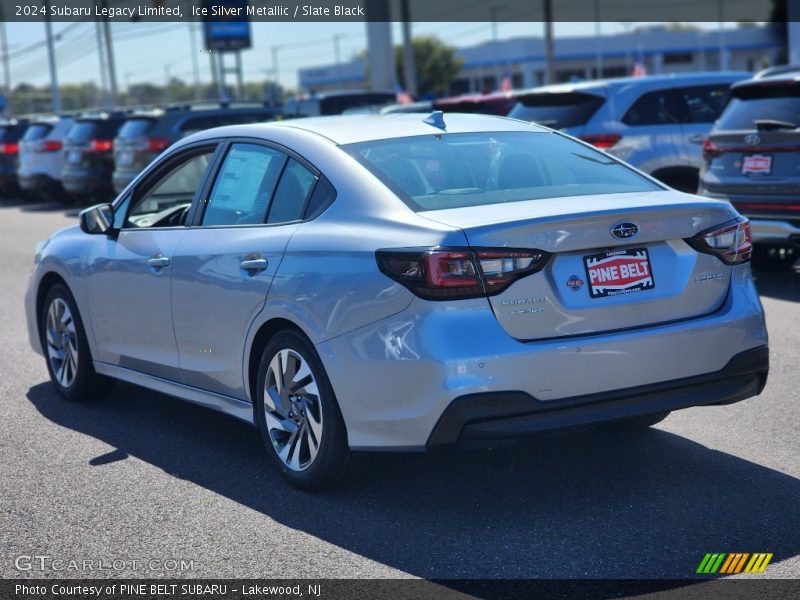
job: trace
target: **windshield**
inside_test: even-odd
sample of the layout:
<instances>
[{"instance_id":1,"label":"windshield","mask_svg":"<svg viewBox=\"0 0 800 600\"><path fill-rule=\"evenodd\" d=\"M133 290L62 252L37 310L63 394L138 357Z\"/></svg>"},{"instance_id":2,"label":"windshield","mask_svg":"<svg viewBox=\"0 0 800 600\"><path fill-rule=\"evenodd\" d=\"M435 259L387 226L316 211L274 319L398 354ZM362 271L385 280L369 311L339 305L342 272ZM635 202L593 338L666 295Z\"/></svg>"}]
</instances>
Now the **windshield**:
<instances>
[{"instance_id":1,"label":"windshield","mask_svg":"<svg viewBox=\"0 0 800 600\"><path fill-rule=\"evenodd\" d=\"M341 147L368 168L415 211L423 211L557 197L661 190L657 185L604 153L594 150L558 134L534 132L498 132L491 133L447 134L362 142Z\"/></svg>"},{"instance_id":2,"label":"windshield","mask_svg":"<svg viewBox=\"0 0 800 600\"><path fill-rule=\"evenodd\" d=\"M586 124L604 102L603 97L592 94L571 92L567 93L549 93L531 94L520 98L520 102L509 112L508 117L533 122L556 129L570 128Z\"/></svg>"}]
</instances>

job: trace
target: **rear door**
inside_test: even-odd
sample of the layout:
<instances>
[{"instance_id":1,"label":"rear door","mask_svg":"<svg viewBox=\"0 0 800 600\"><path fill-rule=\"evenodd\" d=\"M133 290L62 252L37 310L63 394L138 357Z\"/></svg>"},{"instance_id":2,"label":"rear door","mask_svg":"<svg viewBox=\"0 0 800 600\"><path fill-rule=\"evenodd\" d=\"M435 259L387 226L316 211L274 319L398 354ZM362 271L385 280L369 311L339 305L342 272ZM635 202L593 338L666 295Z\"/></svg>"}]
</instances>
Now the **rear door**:
<instances>
[{"instance_id":1,"label":"rear door","mask_svg":"<svg viewBox=\"0 0 800 600\"><path fill-rule=\"evenodd\" d=\"M223 162L206 193L193 227L188 231L178 247L173 264L172 307L176 340L179 348L181 373L186 384L231 397L245 399L243 368L244 341L251 323L264 304L274 276L281 262L285 248L301 219L318 174L298 159L270 146L247 142L234 142L229 146Z\"/></svg>"}]
</instances>

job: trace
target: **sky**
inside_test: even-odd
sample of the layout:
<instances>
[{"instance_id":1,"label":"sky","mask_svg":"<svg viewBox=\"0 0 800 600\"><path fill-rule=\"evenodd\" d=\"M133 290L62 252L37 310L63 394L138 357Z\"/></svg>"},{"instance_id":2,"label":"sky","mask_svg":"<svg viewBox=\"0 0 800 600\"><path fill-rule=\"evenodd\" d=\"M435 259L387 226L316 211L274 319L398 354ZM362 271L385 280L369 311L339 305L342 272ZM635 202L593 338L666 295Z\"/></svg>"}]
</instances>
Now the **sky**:
<instances>
[{"instance_id":1,"label":"sky","mask_svg":"<svg viewBox=\"0 0 800 600\"><path fill-rule=\"evenodd\" d=\"M278 46L279 82L289 89L297 88L297 68L331 64L335 62L335 46L339 47L339 59L344 63L366 47L366 27L365 23L272 23L256 22L251 24L253 47L242 52L245 81L263 81L272 67L272 46ZM163 84L169 75L190 82L195 78L193 56L197 56L198 69L202 82L211 80L208 54L202 54L202 37L199 24L179 23L111 23L115 64L119 88L142 82ZM100 82L95 22L75 23L53 23L54 33L61 36L56 45L59 83ZM12 87L22 82L43 86L49 82L46 48L42 42L45 38L44 23L6 23ZM492 23L413 23L412 35L434 34L453 46L468 46L492 39ZM543 35L542 23L501 23L496 23L498 39ZM556 23L553 30L556 37L594 35L598 27L594 22ZM599 23L600 34L614 34L641 23ZM393 24L393 42L401 41L400 24ZM714 23L695 23L702 27L714 29L720 25ZM193 27L197 51L192 53L191 34Z\"/></svg>"}]
</instances>

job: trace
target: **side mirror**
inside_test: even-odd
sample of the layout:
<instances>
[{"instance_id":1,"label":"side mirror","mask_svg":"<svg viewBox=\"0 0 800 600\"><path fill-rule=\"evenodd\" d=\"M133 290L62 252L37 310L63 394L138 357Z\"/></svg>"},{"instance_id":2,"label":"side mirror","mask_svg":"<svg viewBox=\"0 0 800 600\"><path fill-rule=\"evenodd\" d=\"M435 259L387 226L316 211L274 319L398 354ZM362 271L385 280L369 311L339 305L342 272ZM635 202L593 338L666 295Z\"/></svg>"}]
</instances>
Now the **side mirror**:
<instances>
[{"instance_id":1,"label":"side mirror","mask_svg":"<svg viewBox=\"0 0 800 600\"><path fill-rule=\"evenodd\" d=\"M114 214L112 204L99 204L90 207L84 210L79 213L79 220L82 231L88 234L110 234L113 230Z\"/></svg>"}]
</instances>

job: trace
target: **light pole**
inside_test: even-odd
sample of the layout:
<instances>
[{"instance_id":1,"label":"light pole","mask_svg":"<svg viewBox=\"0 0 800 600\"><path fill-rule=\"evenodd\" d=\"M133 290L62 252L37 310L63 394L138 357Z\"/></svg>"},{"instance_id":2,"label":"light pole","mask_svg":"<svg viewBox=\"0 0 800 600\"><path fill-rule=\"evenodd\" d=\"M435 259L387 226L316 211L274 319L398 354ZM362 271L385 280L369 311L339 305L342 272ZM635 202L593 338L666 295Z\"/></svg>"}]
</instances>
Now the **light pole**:
<instances>
[{"instance_id":1,"label":"light pole","mask_svg":"<svg viewBox=\"0 0 800 600\"><path fill-rule=\"evenodd\" d=\"M61 101L58 84L56 59L55 56L52 26L49 15L49 0L44 0L45 16L45 28L50 78L51 85L52 107L53 112L57 114L61 112Z\"/></svg>"},{"instance_id":2,"label":"light pole","mask_svg":"<svg viewBox=\"0 0 800 600\"><path fill-rule=\"evenodd\" d=\"M334 54L335 64L340 64L340 40L347 36L347 34L340 33L338 34L334 34L333 37Z\"/></svg>"}]
</instances>

